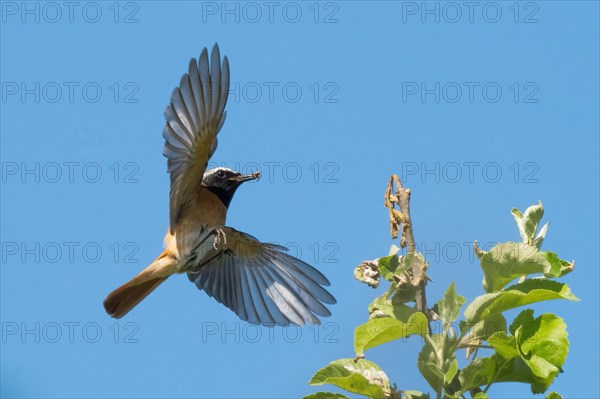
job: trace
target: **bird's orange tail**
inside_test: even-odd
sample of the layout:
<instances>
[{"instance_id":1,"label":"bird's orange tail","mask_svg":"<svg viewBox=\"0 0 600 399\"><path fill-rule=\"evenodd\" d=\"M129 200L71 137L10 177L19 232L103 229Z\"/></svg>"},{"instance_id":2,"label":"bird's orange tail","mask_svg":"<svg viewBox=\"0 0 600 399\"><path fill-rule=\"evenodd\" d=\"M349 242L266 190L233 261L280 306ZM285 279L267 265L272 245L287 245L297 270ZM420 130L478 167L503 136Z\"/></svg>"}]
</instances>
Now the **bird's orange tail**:
<instances>
[{"instance_id":1,"label":"bird's orange tail","mask_svg":"<svg viewBox=\"0 0 600 399\"><path fill-rule=\"evenodd\" d=\"M104 301L103 304L106 311L111 317L120 318L124 316L164 281L174 272L173 267L177 264L172 257L169 257L165 250L152 264L131 280L110 293Z\"/></svg>"},{"instance_id":2,"label":"bird's orange tail","mask_svg":"<svg viewBox=\"0 0 600 399\"><path fill-rule=\"evenodd\" d=\"M150 280L138 285L133 280L116 289L108 295L103 304L106 311L111 317L117 318L121 318L137 305L139 303L166 279L165 277Z\"/></svg>"}]
</instances>

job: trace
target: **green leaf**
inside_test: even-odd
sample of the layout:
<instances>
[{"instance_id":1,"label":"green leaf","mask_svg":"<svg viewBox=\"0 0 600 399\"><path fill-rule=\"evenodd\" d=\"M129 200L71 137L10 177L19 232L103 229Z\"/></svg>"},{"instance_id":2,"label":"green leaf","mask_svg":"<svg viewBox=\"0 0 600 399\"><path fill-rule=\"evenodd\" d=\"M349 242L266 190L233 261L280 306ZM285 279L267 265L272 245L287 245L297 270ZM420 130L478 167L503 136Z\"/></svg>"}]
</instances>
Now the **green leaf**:
<instances>
[{"instance_id":1,"label":"green leaf","mask_svg":"<svg viewBox=\"0 0 600 399\"><path fill-rule=\"evenodd\" d=\"M531 303L555 299L566 299L576 301L580 300L573 295L569 287L565 284L550 280L532 279L528 279L523 282L509 287L501 291L483 295L476 298L467 308L464 313L466 319L468 323L475 323L492 315L503 312L510 309L526 305Z\"/></svg>"},{"instance_id":2,"label":"green leaf","mask_svg":"<svg viewBox=\"0 0 600 399\"><path fill-rule=\"evenodd\" d=\"M397 246L393 244L392 244L389 251L388 255L395 255L399 252L400 248Z\"/></svg>"},{"instance_id":3,"label":"green leaf","mask_svg":"<svg viewBox=\"0 0 600 399\"><path fill-rule=\"evenodd\" d=\"M378 266L382 277L389 281L393 281L393 277L399 264L399 260L397 255L391 255L384 257L380 258L378 262Z\"/></svg>"},{"instance_id":4,"label":"green leaf","mask_svg":"<svg viewBox=\"0 0 600 399\"><path fill-rule=\"evenodd\" d=\"M484 357L482 358L477 358L462 370L459 376L459 380L461 384L461 394L475 388L488 384L493 380L496 373L496 359L489 357Z\"/></svg>"},{"instance_id":5,"label":"green leaf","mask_svg":"<svg viewBox=\"0 0 600 399\"><path fill-rule=\"evenodd\" d=\"M560 371L567 355L569 343L567 339L566 326L561 318L552 314L544 314L537 318L533 319L533 310L527 309L521 312L509 327L512 336L499 332L490 337L488 341L496 351L497 364L504 365L497 378L497 382L522 382L531 384L532 393L542 393L546 391Z\"/></svg>"},{"instance_id":6,"label":"green leaf","mask_svg":"<svg viewBox=\"0 0 600 399\"><path fill-rule=\"evenodd\" d=\"M539 247L540 249L548 229L550 222L546 222L536 237L533 244L539 249Z\"/></svg>"},{"instance_id":7,"label":"green leaf","mask_svg":"<svg viewBox=\"0 0 600 399\"><path fill-rule=\"evenodd\" d=\"M523 223L523 215L519 209L515 208L514 207L511 211L511 212L519 230L520 235L523 241L526 242L528 237L526 235Z\"/></svg>"},{"instance_id":8,"label":"green leaf","mask_svg":"<svg viewBox=\"0 0 600 399\"><path fill-rule=\"evenodd\" d=\"M395 286L395 295L398 300L403 303L416 301L415 300L417 289L416 287L420 281L424 276L428 266L424 259L423 255L420 253L412 254L410 253L405 256L399 257L399 264L395 272L394 282ZM406 272L411 271L411 276Z\"/></svg>"},{"instance_id":9,"label":"green leaf","mask_svg":"<svg viewBox=\"0 0 600 399\"><path fill-rule=\"evenodd\" d=\"M460 311L461 306L465 303L465 298L461 296L456 294L455 284L452 282L446 291L443 299L438 302L438 316L442 319L444 326L444 330L454 322L458 316Z\"/></svg>"},{"instance_id":10,"label":"green leaf","mask_svg":"<svg viewBox=\"0 0 600 399\"><path fill-rule=\"evenodd\" d=\"M325 392L318 392L303 397L303 399L349 399L348 397L342 394L337 393Z\"/></svg>"},{"instance_id":11,"label":"green leaf","mask_svg":"<svg viewBox=\"0 0 600 399\"><path fill-rule=\"evenodd\" d=\"M390 317L378 318L372 319L361 325L355 329L355 338L354 343L357 356L362 355L364 351L379 345L411 335L416 334L423 336L427 333L428 329L426 316L420 312L416 312L409 318L407 324L401 321Z\"/></svg>"},{"instance_id":12,"label":"green leaf","mask_svg":"<svg viewBox=\"0 0 600 399\"><path fill-rule=\"evenodd\" d=\"M517 330L520 326L528 324L532 319L533 321L533 309L524 309L524 310L520 312L510 325L509 330L512 335L515 336Z\"/></svg>"},{"instance_id":13,"label":"green leaf","mask_svg":"<svg viewBox=\"0 0 600 399\"><path fill-rule=\"evenodd\" d=\"M532 370L528 366L521 357L517 357L507 363L503 363L504 367L502 369L497 375L495 382L517 382L530 384L532 393L537 394L545 392L552 383L553 379L541 379L533 374ZM491 357L497 356L495 355Z\"/></svg>"},{"instance_id":14,"label":"green leaf","mask_svg":"<svg viewBox=\"0 0 600 399\"><path fill-rule=\"evenodd\" d=\"M370 319L386 317L391 317L406 323L413 314L417 312L414 308L406 305L395 295L390 299L386 299L387 293L381 296L376 298L369 306Z\"/></svg>"},{"instance_id":15,"label":"green leaf","mask_svg":"<svg viewBox=\"0 0 600 399\"><path fill-rule=\"evenodd\" d=\"M431 336L431 340L427 340L424 345L418 356L418 368L423 376L435 392L440 392L443 386L445 377L444 374L438 365L439 357L443 357L444 340L444 336L437 334Z\"/></svg>"},{"instance_id":16,"label":"green leaf","mask_svg":"<svg viewBox=\"0 0 600 399\"><path fill-rule=\"evenodd\" d=\"M402 393L406 399L430 399L430 395L422 392L411 390L404 390L406 391L402 391Z\"/></svg>"},{"instance_id":17,"label":"green leaf","mask_svg":"<svg viewBox=\"0 0 600 399\"><path fill-rule=\"evenodd\" d=\"M574 270L574 262L570 262L563 260L559 259L555 253L550 252L546 252L548 255L549 260L553 266L547 276L555 278L557 277L561 277L569 273Z\"/></svg>"},{"instance_id":18,"label":"green leaf","mask_svg":"<svg viewBox=\"0 0 600 399\"><path fill-rule=\"evenodd\" d=\"M480 262L484 275L483 286L486 292L494 292L499 290L518 277L534 274L543 274L547 277L557 277L561 275L562 266L561 261L555 253L539 251L535 246L523 243L506 242L495 246L481 257Z\"/></svg>"},{"instance_id":19,"label":"green leaf","mask_svg":"<svg viewBox=\"0 0 600 399\"><path fill-rule=\"evenodd\" d=\"M524 310L517 318L519 324L515 329L515 336L518 349L524 361L531 369L534 375L544 380L553 380L558 374L567 357L569 345L568 334L563 319L553 314L546 313L533 320L533 311L529 310Z\"/></svg>"},{"instance_id":20,"label":"green leaf","mask_svg":"<svg viewBox=\"0 0 600 399\"><path fill-rule=\"evenodd\" d=\"M487 339L488 343L495 349L496 353L506 360L510 360L520 355L518 350L516 341L515 337L507 335L505 332L497 332Z\"/></svg>"},{"instance_id":21,"label":"green leaf","mask_svg":"<svg viewBox=\"0 0 600 399\"><path fill-rule=\"evenodd\" d=\"M474 324L469 324L463 321L461 323L461 332L466 332L469 328L473 328L469 333L465 335L461 341L461 345L467 343L474 341L485 341L496 332L506 332L507 327L506 320L501 313L496 313Z\"/></svg>"},{"instance_id":22,"label":"green leaf","mask_svg":"<svg viewBox=\"0 0 600 399\"><path fill-rule=\"evenodd\" d=\"M458 369L458 363L455 357L454 359L447 361L447 365L444 369L446 370L444 376L445 382L449 383L450 382L452 381L457 373Z\"/></svg>"},{"instance_id":23,"label":"green leaf","mask_svg":"<svg viewBox=\"0 0 600 399\"><path fill-rule=\"evenodd\" d=\"M396 272L405 272L412 269L415 265L420 268L424 268L425 263L425 259L421 253L409 253L404 256L400 256L400 269Z\"/></svg>"},{"instance_id":24,"label":"green leaf","mask_svg":"<svg viewBox=\"0 0 600 399\"><path fill-rule=\"evenodd\" d=\"M478 392L472 399L489 399L489 395L488 397L487 393L482 392Z\"/></svg>"},{"instance_id":25,"label":"green leaf","mask_svg":"<svg viewBox=\"0 0 600 399\"><path fill-rule=\"evenodd\" d=\"M547 394L546 399L563 399L562 395L556 392L551 392Z\"/></svg>"},{"instance_id":26,"label":"green leaf","mask_svg":"<svg viewBox=\"0 0 600 399\"><path fill-rule=\"evenodd\" d=\"M353 359L340 359L330 363L315 374L309 382L310 385L332 384L347 391L367 396L376 399L384 399L391 391L388 377L379 366L372 362L364 359L357 360Z\"/></svg>"},{"instance_id":27,"label":"green leaf","mask_svg":"<svg viewBox=\"0 0 600 399\"><path fill-rule=\"evenodd\" d=\"M520 356L508 361L495 354L490 357L476 359L461 371L459 378L462 386L460 394L475 388L488 385L492 380L495 382L518 382L530 384L533 393L544 393L553 381L548 379L545 380L535 376Z\"/></svg>"},{"instance_id":28,"label":"green leaf","mask_svg":"<svg viewBox=\"0 0 600 399\"><path fill-rule=\"evenodd\" d=\"M524 243L533 244L535 235L540 221L543 215L543 207L541 202L537 202L539 204L528 207L523 215L517 208L513 208L512 213L519 230L522 239Z\"/></svg>"}]
</instances>

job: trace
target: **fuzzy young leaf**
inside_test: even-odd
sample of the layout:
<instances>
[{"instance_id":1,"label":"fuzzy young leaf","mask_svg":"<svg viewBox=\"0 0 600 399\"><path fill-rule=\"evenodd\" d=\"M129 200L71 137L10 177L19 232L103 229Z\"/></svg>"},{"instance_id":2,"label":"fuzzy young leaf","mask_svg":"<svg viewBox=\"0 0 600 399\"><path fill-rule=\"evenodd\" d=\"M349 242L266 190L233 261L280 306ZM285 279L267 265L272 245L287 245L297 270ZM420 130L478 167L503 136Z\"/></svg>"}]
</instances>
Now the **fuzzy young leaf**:
<instances>
[{"instance_id":1,"label":"fuzzy young leaf","mask_svg":"<svg viewBox=\"0 0 600 399\"><path fill-rule=\"evenodd\" d=\"M540 249L543 242L547 233L547 232L550 222L548 222L544 224L544 225L540 230L540 231L536 237L533 244L539 249Z\"/></svg>"},{"instance_id":2,"label":"fuzzy young leaf","mask_svg":"<svg viewBox=\"0 0 600 399\"><path fill-rule=\"evenodd\" d=\"M551 392L547 394L546 399L563 399L562 395L556 392Z\"/></svg>"},{"instance_id":3,"label":"fuzzy young leaf","mask_svg":"<svg viewBox=\"0 0 600 399\"><path fill-rule=\"evenodd\" d=\"M543 215L543 207L541 201L537 205L533 205L526 209L525 213L523 215L517 208L513 208L512 213L519 230L522 239L524 243L533 244L535 235L540 221Z\"/></svg>"},{"instance_id":4,"label":"fuzzy young leaf","mask_svg":"<svg viewBox=\"0 0 600 399\"><path fill-rule=\"evenodd\" d=\"M431 337L431 341L428 340L423 347L418 356L418 368L423 376L435 392L440 392L444 384L445 376L438 364L439 362L439 358L443 356L444 336L437 334L432 336Z\"/></svg>"},{"instance_id":5,"label":"fuzzy young leaf","mask_svg":"<svg viewBox=\"0 0 600 399\"><path fill-rule=\"evenodd\" d=\"M566 299L576 301L580 300L573 295L569 287L565 284L550 280L532 279L528 279L522 283L516 284L501 291L483 295L476 298L467 308L464 313L466 319L468 323L476 323L492 315L503 312L507 310L526 305L531 303L554 299Z\"/></svg>"},{"instance_id":6,"label":"fuzzy young leaf","mask_svg":"<svg viewBox=\"0 0 600 399\"><path fill-rule=\"evenodd\" d=\"M393 276L399 264L399 259L397 255L391 255L389 256L383 257L379 259L378 266L382 277L389 281L393 281Z\"/></svg>"},{"instance_id":7,"label":"fuzzy young leaf","mask_svg":"<svg viewBox=\"0 0 600 399\"><path fill-rule=\"evenodd\" d=\"M472 399L489 399L489 395L488 397L487 393L482 392L478 392Z\"/></svg>"},{"instance_id":8,"label":"fuzzy young leaf","mask_svg":"<svg viewBox=\"0 0 600 399\"><path fill-rule=\"evenodd\" d=\"M388 255L396 255L400 250L401 249L397 246L393 244L390 247L390 249Z\"/></svg>"},{"instance_id":9,"label":"fuzzy young leaf","mask_svg":"<svg viewBox=\"0 0 600 399\"><path fill-rule=\"evenodd\" d=\"M443 299L438 302L438 316L442 319L444 326L445 330L451 323L455 321L459 314L461 306L465 303L465 298L461 296L456 294L455 284L452 282L446 291Z\"/></svg>"},{"instance_id":10,"label":"fuzzy young leaf","mask_svg":"<svg viewBox=\"0 0 600 399\"><path fill-rule=\"evenodd\" d=\"M337 393L325 392L318 392L303 397L303 399L349 399L348 397L342 394Z\"/></svg>"},{"instance_id":11,"label":"fuzzy young leaf","mask_svg":"<svg viewBox=\"0 0 600 399\"><path fill-rule=\"evenodd\" d=\"M391 317L378 318L369 320L365 324L358 326L355 330L355 349L357 356L362 355L364 351L379 345L411 335L416 334L423 336L427 333L427 318L422 312L416 312L410 317L406 323Z\"/></svg>"},{"instance_id":12,"label":"fuzzy young leaf","mask_svg":"<svg viewBox=\"0 0 600 399\"><path fill-rule=\"evenodd\" d=\"M340 359L330 363L315 374L309 382L310 385L332 384L347 391L367 396L376 399L385 399L386 395L391 392L389 380L387 376L379 366L372 362L364 359L357 360L353 359Z\"/></svg>"},{"instance_id":13,"label":"fuzzy young leaf","mask_svg":"<svg viewBox=\"0 0 600 399\"><path fill-rule=\"evenodd\" d=\"M494 292L499 290L518 277L534 274L543 274L547 277L560 277L563 268L562 262L555 253L539 251L535 246L522 243L507 242L495 246L481 257L480 262L484 275L483 286L486 292Z\"/></svg>"}]
</instances>

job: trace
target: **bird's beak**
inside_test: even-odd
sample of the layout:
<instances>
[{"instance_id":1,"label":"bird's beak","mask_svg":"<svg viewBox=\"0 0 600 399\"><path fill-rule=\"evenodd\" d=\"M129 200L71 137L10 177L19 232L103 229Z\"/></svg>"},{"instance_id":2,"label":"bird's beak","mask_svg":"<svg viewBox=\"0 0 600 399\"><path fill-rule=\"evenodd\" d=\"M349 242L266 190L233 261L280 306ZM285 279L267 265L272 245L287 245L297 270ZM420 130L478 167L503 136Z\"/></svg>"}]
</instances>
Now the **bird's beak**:
<instances>
[{"instance_id":1,"label":"bird's beak","mask_svg":"<svg viewBox=\"0 0 600 399\"><path fill-rule=\"evenodd\" d=\"M260 172L257 171L251 174L241 175L234 178L231 178L234 180L240 183L241 183L252 180L258 179L260 176Z\"/></svg>"}]
</instances>

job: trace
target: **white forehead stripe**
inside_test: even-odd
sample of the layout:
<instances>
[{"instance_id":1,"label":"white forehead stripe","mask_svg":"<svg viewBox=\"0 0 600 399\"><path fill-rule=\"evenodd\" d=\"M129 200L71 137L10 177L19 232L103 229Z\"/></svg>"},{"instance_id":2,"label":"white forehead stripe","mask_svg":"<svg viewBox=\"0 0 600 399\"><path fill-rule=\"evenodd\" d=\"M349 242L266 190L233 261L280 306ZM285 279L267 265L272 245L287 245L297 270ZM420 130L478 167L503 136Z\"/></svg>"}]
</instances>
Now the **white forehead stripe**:
<instances>
[{"instance_id":1,"label":"white forehead stripe","mask_svg":"<svg viewBox=\"0 0 600 399\"><path fill-rule=\"evenodd\" d=\"M229 172L236 173L234 170L224 167L217 167L219 168L214 168L207 171L206 171L205 175L210 175L218 172L219 171Z\"/></svg>"}]
</instances>

